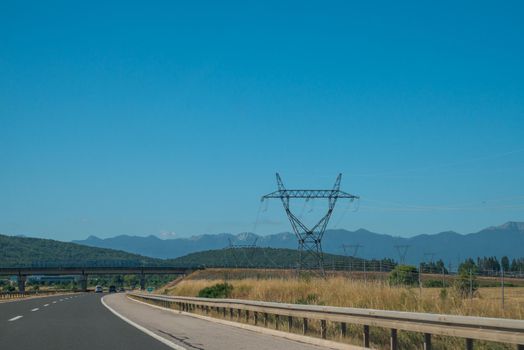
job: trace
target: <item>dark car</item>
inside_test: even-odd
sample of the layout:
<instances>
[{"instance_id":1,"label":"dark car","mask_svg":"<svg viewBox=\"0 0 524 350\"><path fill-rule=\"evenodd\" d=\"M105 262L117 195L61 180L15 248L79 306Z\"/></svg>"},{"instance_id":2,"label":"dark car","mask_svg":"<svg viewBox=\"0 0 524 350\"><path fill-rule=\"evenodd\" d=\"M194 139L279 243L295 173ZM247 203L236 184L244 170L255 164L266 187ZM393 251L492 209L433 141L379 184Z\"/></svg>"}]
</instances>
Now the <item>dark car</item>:
<instances>
[{"instance_id":1,"label":"dark car","mask_svg":"<svg viewBox=\"0 0 524 350\"><path fill-rule=\"evenodd\" d=\"M109 292L111 293L115 293L116 291L116 287L114 285L110 285L112 286L109 286Z\"/></svg>"}]
</instances>

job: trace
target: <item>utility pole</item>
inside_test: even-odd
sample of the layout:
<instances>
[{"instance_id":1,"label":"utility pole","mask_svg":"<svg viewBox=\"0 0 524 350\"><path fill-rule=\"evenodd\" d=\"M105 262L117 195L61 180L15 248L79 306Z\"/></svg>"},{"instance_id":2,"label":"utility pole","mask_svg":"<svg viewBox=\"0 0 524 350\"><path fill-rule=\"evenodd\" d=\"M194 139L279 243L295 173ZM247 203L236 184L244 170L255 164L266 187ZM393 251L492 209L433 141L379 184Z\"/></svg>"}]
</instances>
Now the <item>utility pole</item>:
<instances>
[{"instance_id":1,"label":"utility pole","mask_svg":"<svg viewBox=\"0 0 524 350\"><path fill-rule=\"evenodd\" d=\"M340 185L342 174L339 174L332 189L319 190L305 189L286 189L278 172L276 176L278 190L263 196L261 200L272 199L280 199L293 229L298 241L298 249L299 257L297 267L298 271L305 270L316 270L321 276L325 276L323 253L321 243L324 234L338 199L348 199L352 201L359 198L359 197L340 190ZM301 199L305 200L316 199L328 199L328 209L326 214L311 228L306 226L290 209L290 199Z\"/></svg>"},{"instance_id":2,"label":"utility pole","mask_svg":"<svg viewBox=\"0 0 524 350\"><path fill-rule=\"evenodd\" d=\"M505 289L504 282L504 269L501 263L501 298L502 310L504 310L505 306L505 292L504 287Z\"/></svg>"},{"instance_id":3,"label":"utility pole","mask_svg":"<svg viewBox=\"0 0 524 350\"><path fill-rule=\"evenodd\" d=\"M419 263L419 271L418 276L419 290L420 300L422 300L422 283L421 279L422 271L422 265L423 264Z\"/></svg>"},{"instance_id":4,"label":"utility pole","mask_svg":"<svg viewBox=\"0 0 524 350\"><path fill-rule=\"evenodd\" d=\"M470 296L471 301L473 298L473 291L472 274L472 270L470 267L469 272L469 280L470 294L469 292Z\"/></svg>"}]
</instances>

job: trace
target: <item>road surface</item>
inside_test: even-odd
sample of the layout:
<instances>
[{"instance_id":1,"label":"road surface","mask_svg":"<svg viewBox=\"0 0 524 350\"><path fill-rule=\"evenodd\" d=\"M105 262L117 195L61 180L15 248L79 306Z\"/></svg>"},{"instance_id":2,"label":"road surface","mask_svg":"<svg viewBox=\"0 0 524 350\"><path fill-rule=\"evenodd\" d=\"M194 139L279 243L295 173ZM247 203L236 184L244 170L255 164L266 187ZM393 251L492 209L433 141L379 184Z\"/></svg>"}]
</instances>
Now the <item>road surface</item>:
<instances>
[{"instance_id":1,"label":"road surface","mask_svg":"<svg viewBox=\"0 0 524 350\"><path fill-rule=\"evenodd\" d=\"M101 295L92 293L45 297L9 302L0 304L0 341L2 349L53 349L57 350L64 349L86 350L101 349L149 349L171 349L113 315L100 301Z\"/></svg>"},{"instance_id":2,"label":"road surface","mask_svg":"<svg viewBox=\"0 0 524 350\"><path fill-rule=\"evenodd\" d=\"M281 349L292 350L319 350L324 348L230 326L158 309L129 300L124 294L104 294L85 293L70 295L54 296L9 302L0 304L0 333L1 347L7 349L46 349L53 350L68 349L83 350L104 349L149 350L158 349L215 350L238 349L271 350ZM135 325L131 325L105 307L100 300L103 295L106 305ZM153 337L161 337L167 345ZM137 328L147 329L148 334Z\"/></svg>"}]
</instances>

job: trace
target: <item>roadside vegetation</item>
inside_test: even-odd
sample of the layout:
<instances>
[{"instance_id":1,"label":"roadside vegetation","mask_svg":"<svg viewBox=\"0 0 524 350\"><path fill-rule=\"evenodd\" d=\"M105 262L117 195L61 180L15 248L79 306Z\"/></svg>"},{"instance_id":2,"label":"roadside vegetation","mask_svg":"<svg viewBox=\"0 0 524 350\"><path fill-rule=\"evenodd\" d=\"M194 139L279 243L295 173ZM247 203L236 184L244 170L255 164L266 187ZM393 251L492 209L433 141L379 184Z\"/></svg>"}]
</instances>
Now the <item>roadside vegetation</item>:
<instances>
[{"instance_id":1,"label":"roadside vegetation","mask_svg":"<svg viewBox=\"0 0 524 350\"><path fill-rule=\"evenodd\" d=\"M395 283L390 283L389 279L350 279L344 276L332 276L326 279L308 275L297 278L270 275L264 278L262 270L257 277L242 278L242 271L237 271L237 278L234 271L215 270L213 275L208 271L199 271L170 288L159 290L164 294L184 296L198 296L201 291L220 282L213 278L220 274L230 277L225 279L232 288L227 295L231 298L290 303L298 303L378 309L463 315L524 319L524 287L505 288L505 304L503 310L501 306L501 290L496 287L479 287L471 299L462 289L468 289L468 284L459 279L458 286L455 282L446 288L441 288L442 282L438 280L426 279L427 285L423 284L421 288L409 278L408 285L398 283L398 278L394 278ZM433 283L439 287L427 287Z\"/></svg>"},{"instance_id":2,"label":"roadside vegetation","mask_svg":"<svg viewBox=\"0 0 524 350\"><path fill-rule=\"evenodd\" d=\"M412 267L400 266L389 273L368 275L365 279L362 274L347 274L335 273L325 279L309 274L304 274L299 277L292 270L234 269L209 269L195 272L189 276L166 288L161 288L157 292L171 295L229 298L314 305L325 305L377 309L507 318L524 319L524 287L505 288L505 303L503 309L501 302L501 289L496 287L483 287L479 284L497 283L486 278L482 281L472 275L468 266L462 269L463 273L457 276L441 279L431 275L421 275L419 284L418 271ZM330 324L328 328L329 339L360 345L361 329L357 326L348 326L348 337L341 337L336 324ZM399 346L403 349L420 349L422 342L421 335L408 332L399 332ZM458 349L464 347L464 339L434 336L434 349ZM389 335L387 330L371 327L373 347L388 349ZM476 349L512 349L513 347L502 344L476 342ZM315 324L311 324L311 336L319 336ZM475 286L473 295L469 294L471 276ZM512 285L522 285L522 280L513 280ZM213 317L222 317L218 312ZM300 326L295 331L300 332Z\"/></svg>"}]
</instances>

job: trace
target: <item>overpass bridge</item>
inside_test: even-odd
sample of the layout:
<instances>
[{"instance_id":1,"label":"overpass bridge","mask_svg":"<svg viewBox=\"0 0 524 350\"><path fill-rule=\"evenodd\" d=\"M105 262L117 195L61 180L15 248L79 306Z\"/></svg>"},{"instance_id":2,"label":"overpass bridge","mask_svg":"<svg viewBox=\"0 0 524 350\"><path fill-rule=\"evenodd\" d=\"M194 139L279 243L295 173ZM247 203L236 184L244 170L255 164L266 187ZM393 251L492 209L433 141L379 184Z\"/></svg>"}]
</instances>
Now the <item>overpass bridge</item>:
<instances>
[{"instance_id":1,"label":"overpass bridge","mask_svg":"<svg viewBox=\"0 0 524 350\"><path fill-rule=\"evenodd\" d=\"M17 276L19 292L24 294L27 276L37 275L54 276L66 275L70 276L75 275L80 277L80 289L87 292L87 281L89 275L140 275L140 286L143 291L145 288L145 275L167 274L178 275L184 275L192 272L195 268L174 267L164 266L134 266L130 267L122 266L114 267L108 266L106 267L102 266L90 267L56 266L54 267L0 267L0 275L11 276Z\"/></svg>"}]
</instances>

